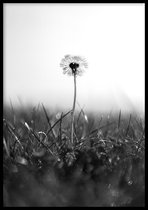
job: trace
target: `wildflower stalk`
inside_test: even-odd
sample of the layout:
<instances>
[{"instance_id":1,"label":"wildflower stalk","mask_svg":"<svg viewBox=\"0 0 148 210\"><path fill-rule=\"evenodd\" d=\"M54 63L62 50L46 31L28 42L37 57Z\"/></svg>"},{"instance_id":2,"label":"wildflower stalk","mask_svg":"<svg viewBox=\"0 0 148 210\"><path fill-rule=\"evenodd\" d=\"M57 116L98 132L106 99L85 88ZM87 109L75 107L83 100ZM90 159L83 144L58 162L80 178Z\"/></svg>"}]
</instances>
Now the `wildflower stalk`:
<instances>
[{"instance_id":1,"label":"wildflower stalk","mask_svg":"<svg viewBox=\"0 0 148 210\"><path fill-rule=\"evenodd\" d=\"M72 115L71 128L71 142L73 146L74 140L73 142L74 132L74 117L75 111L76 97L76 74L74 74L74 99L73 104Z\"/></svg>"},{"instance_id":2,"label":"wildflower stalk","mask_svg":"<svg viewBox=\"0 0 148 210\"><path fill-rule=\"evenodd\" d=\"M77 75L81 76L84 71L85 68L87 68L87 63L84 58L79 57L81 56L76 56L66 55L65 56L62 60L60 64L60 65L63 69L63 73L66 74L71 75L69 76L74 76L74 97L73 106L71 114L71 145L73 148L74 138L74 116L75 112L76 96L76 77Z\"/></svg>"}]
</instances>

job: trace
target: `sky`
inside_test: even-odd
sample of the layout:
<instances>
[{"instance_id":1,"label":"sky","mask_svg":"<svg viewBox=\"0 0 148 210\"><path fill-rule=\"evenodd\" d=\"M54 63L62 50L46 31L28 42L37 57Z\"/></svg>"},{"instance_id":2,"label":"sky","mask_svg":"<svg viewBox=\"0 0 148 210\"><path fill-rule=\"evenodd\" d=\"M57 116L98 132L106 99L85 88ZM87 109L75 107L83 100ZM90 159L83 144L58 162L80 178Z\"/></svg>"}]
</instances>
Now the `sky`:
<instances>
[{"instance_id":1,"label":"sky","mask_svg":"<svg viewBox=\"0 0 148 210\"><path fill-rule=\"evenodd\" d=\"M137 110L144 111L145 97L145 21L145 4L135 4L43 4L11 4L3 3L4 22L3 55L4 89L4 103L8 105L11 101L14 106L19 106L27 104L31 104L36 105L40 103L53 108L59 107L68 109L72 109L74 90L73 76L64 75L60 63L62 58L67 54L81 56L87 60L88 67L82 77L77 77L77 104L76 108L79 108L78 104L88 110L101 110L105 111L114 110Z\"/></svg>"}]
</instances>

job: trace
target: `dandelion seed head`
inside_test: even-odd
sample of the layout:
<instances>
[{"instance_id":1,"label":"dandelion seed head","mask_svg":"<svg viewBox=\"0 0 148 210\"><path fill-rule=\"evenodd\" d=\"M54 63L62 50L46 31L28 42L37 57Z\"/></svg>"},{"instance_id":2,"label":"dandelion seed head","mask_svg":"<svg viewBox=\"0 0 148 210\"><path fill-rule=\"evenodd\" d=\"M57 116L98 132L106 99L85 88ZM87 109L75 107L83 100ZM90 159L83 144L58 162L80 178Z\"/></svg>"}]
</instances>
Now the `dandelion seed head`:
<instances>
[{"instance_id":1,"label":"dandelion seed head","mask_svg":"<svg viewBox=\"0 0 148 210\"><path fill-rule=\"evenodd\" d=\"M88 65L85 59L79 56L64 55L66 56L61 60L60 67L64 68L63 69L63 73L66 74L71 75L69 76L77 75L81 76L85 70L86 67L87 69Z\"/></svg>"}]
</instances>

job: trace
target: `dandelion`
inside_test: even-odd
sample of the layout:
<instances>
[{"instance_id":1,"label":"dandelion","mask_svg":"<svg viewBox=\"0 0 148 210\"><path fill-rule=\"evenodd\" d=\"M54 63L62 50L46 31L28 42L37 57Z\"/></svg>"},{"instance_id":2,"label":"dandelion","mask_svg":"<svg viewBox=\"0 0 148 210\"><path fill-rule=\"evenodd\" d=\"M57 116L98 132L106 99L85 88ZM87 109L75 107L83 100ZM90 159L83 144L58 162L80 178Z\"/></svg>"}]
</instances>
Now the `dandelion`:
<instances>
[{"instance_id":1,"label":"dandelion","mask_svg":"<svg viewBox=\"0 0 148 210\"><path fill-rule=\"evenodd\" d=\"M65 58L63 58L60 64L60 67L64 68L63 69L63 73L66 74L70 75L71 76L77 76L77 75L81 76L83 73L85 69L86 68L88 67L87 63L85 59L78 56L76 56L66 55Z\"/></svg>"},{"instance_id":2,"label":"dandelion","mask_svg":"<svg viewBox=\"0 0 148 210\"><path fill-rule=\"evenodd\" d=\"M60 67L64 68L63 69L63 73L66 74L71 75L69 76L74 76L74 97L72 113L71 130L71 143L73 144L74 125L74 114L75 110L76 96L76 76L81 76L85 70L85 68L89 67L88 66L87 63L85 59L79 56L75 56L67 55L61 60Z\"/></svg>"}]
</instances>

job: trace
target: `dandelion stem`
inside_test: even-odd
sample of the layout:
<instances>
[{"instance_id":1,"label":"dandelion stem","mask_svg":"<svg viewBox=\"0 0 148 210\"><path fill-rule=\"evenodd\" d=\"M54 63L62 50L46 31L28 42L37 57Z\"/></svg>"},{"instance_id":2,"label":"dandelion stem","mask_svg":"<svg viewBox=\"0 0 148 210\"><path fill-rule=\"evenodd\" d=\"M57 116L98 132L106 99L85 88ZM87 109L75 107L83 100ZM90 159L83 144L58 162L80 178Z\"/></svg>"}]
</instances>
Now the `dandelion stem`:
<instances>
[{"instance_id":1,"label":"dandelion stem","mask_svg":"<svg viewBox=\"0 0 148 210\"><path fill-rule=\"evenodd\" d=\"M75 110L76 96L76 74L74 74L74 99L73 104L72 115L71 128L71 140L72 146L74 142L73 143L73 138L74 134L73 136L74 132L74 116Z\"/></svg>"}]
</instances>

